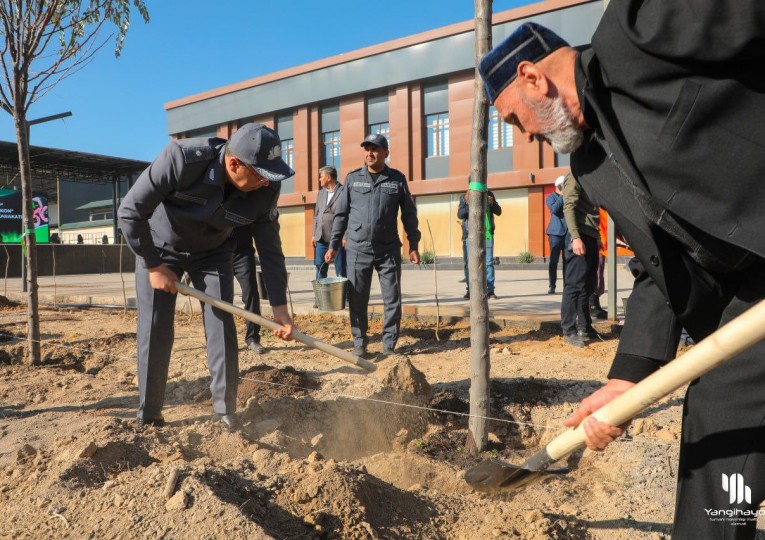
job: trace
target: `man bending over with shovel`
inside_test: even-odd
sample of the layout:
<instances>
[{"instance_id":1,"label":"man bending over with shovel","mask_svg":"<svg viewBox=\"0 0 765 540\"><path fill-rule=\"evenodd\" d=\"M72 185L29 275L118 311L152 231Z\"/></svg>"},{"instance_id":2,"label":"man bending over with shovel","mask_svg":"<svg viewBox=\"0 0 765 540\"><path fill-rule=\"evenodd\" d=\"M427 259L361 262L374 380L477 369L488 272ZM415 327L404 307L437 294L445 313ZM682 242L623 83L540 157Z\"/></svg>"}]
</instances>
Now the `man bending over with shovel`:
<instances>
[{"instance_id":1,"label":"man bending over with shovel","mask_svg":"<svg viewBox=\"0 0 765 540\"><path fill-rule=\"evenodd\" d=\"M629 313L607 384L584 401L565 424L575 425L674 358L683 326L697 342L765 297L765 180L765 16L765 1L673 1L613 0L606 9L589 49L579 52L550 30L532 23L524 24L483 58L479 68L491 101L505 120L518 128L528 141L547 141L556 152L571 153L571 170L591 198L610 213L637 255ZM765 497L765 343L760 343L692 382L685 397L673 539L754 538L757 509ZM589 418L584 427L589 449L601 450L623 433L623 429ZM739 520L719 519L721 510L750 516Z\"/></svg>"},{"instance_id":2,"label":"man bending over with shovel","mask_svg":"<svg viewBox=\"0 0 765 540\"><path fill-rule=\"evenodd\" d=\"M136 256L136 290L138 305L137 342L139 402L137 421L139 426L165 424L161 414L174 335L173 328L177 290L176 285L184 271L188 273L195 288L229 303L233 301L232 234L234 227L253 224L253 235L264 269L264 276L275 321L284 326L273 333L283 339L291 339L293 324L286 305L286 268L279 235L276 206L282 181L295 173L281 158L281 142L276 132L261 124L250 123L243 126L227 141L217 138L176 140L141 174L120 205L118 216L126 241ZM213 407L216 416L230 430L237 429L236 402L238 378L238 349L235 325L231 314L204 303L203 312Z\"/></svg>"}]
</instances>

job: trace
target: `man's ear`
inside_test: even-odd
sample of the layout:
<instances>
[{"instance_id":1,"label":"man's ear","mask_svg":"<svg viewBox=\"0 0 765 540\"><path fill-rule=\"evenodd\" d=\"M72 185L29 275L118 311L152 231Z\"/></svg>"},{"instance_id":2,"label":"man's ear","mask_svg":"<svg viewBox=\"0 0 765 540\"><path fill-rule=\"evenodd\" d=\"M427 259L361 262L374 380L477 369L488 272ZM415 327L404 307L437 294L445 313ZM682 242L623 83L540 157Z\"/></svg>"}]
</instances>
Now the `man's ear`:
<instances>
[{"instance_id":1,"label":"man's ear","mask_svg":"<svg viewBox=\"0 0 765 540\"><path fill-rule=\"evenodd\" d=\"M548 96L549 86L547 78L537 65L528 61L523 61L519 63L517 70L517 76L521 85L524 86L526 91L538 94L544 96Z\"/></svg>"},{"instance_id":2,"label":"man's ear","mask_svg":"<svg viewBox=\"0 0 765 540\"><path fill-rule=\"evenodd\" d=\"M236 172L240 165L238 158L232 155L228 155L230 156L225 157L227 168L233 172Z\"/></svg>"}]
</instances>

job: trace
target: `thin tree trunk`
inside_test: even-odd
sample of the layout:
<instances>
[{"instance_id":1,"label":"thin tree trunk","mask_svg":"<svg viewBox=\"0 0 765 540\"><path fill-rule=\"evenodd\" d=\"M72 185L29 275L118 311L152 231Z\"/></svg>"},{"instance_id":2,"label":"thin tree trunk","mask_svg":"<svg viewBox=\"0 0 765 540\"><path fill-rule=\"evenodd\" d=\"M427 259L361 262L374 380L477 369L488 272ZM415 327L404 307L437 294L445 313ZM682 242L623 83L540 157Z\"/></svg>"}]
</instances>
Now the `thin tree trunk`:
<instances>
[{"instance_id":1,"label":"thin tree trunk","mask_svg":"<svg viewBox=\"0 0 765 540\"><path fill-rule=\"evenodd\" d=\"M433 258L434 280L434 285L436 308L436 325L435 336L437 341L440 341L439 333L440 325L440 308L438 295L437 274L437 259L434 241L431 228L429 224L429 220L426 220L428 230L431 241L431 245L433 249Z\"/></svg>"},{"instance_id":2,"label":"thin tree trunk","mask_svg":"<svg viewBox=\"0 0 765 540\"><path fill-rule=\"evenodd\" d=\"M487 418L490 411L490 367L489 344L489 318L487 292L485 218L487 207L487 134L488 100L485 88L477 69L479 61L491 49L491 22L492 0L474 0L475 12L475 57L476 61L473 118L471 142L471 173L469 181L469 211L468 256L471 323L470 415L467 448L474 455L484 450L488 439Z\"/></svg>"},{"instance_id":3,"label":"thin tree trunk","mask_svg":"<svg viewBox=\"0 0 765 540\"><path fill-rule=\"evenodd\" d=\"M34 233L34 221L32 201L33 194L29 155L29 133L22 101L15 103L14 118L16 133L22 191L22 254L25 258L27 288L28 344L29 355L28 359L31 364L38 364L41 358L37 274L37 263L36 240ZM17 88L16 96L21 95Z\"/></svg>"}]
</instances>

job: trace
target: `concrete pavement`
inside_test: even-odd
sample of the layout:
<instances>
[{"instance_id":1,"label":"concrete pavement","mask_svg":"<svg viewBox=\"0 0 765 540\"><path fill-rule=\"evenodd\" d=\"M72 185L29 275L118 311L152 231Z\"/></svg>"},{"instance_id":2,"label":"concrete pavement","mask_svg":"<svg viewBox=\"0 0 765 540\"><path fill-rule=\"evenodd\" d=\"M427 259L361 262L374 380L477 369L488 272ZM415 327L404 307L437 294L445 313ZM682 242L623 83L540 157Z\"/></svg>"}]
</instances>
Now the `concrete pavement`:
<instances>
[{"instance_id":1,"label":"concrete pavement","mask_svg":"<svg viewBox=\"0 0 765 540\"><path fill-rule=\"evenodd\" d=\"M512 320L556 321L560 319L560 305L562 281L559 275L557 294L548 295L547 271L540 269L502 269L500 264L496 272L495 287L498 299L489 301L490 315L495 321ZM469 318L469 300L464 300L465 284L458 281L463 278L461 270L437 270L435 277L432 265L423 268L405 263L402 274L403 311L405 316L432 317L436 315L436 278L438 295L439 315L445 319ZM38 280L40 302L67 304L91 304L135 307L134 274L114 274L69 275L53 277L43 276ZM314 297L311 281L316 274L312 265L288 266L290 274L289 283L293 309L296 314L318 313L313 307ZM618 269L618 304L631 293L633 277L620 265ZM20 278L12 278L0 283L0 291L10 299L23 300ZM370 313L382 313L382 303L378 281L373 279L370 301ZM235 304L241 305L239 288L236 284ZM607 293L601 297L602 306L607 309ZM179 298L178 309L182 309L187 303ZM621 316L622 306L617 304L617 311ZM340 315L347 314L346 310L333 313Z\"/></svg>"}]
</instances>

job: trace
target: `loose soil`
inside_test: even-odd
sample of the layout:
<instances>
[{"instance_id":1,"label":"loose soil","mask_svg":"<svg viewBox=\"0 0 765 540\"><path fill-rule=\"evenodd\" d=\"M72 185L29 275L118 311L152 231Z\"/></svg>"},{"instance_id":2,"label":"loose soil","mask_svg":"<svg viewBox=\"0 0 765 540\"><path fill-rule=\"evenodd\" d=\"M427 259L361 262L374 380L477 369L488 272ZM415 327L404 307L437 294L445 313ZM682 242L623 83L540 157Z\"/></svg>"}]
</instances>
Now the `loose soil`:
<instances>
[{"instance_id":1,"label":"loose soil","mask_svg":"<svg viewBox=\"0 0 765 540\"><path fill-rule=\"evenodd\" d=\"M0 299L0 538L406 538L659 539L670 535L678 449L681 391L667 397L633 423L629 436L603 453L584 452L568 460L572 473L550 478L511 495L489 496L473 492L462 480L465 469L490 456L518 464L562 430L562 420L603 380L618 341L607 325L601 338L584 349L569 348L553 330L493 327L491 334L492 384L488 450L474 457L465 450L469 401L470 326L465 322L441 328L438 340L433 326L405 319L397 355L378 362L378 372L372 375L301 344L263 337L269 353L255 356L240 342L239 412L243 430L230 434L212 416L202 325L198 315L178 314L162 428L136 429L135 312L63 309L42 311L42 362L34 366L26 364L26 307ZM342 348L351 348L347 319L327 315L297 317L298 329ZM380 353L381 322L371 321L371 352Z\"/></svg>"}]
</instances>

